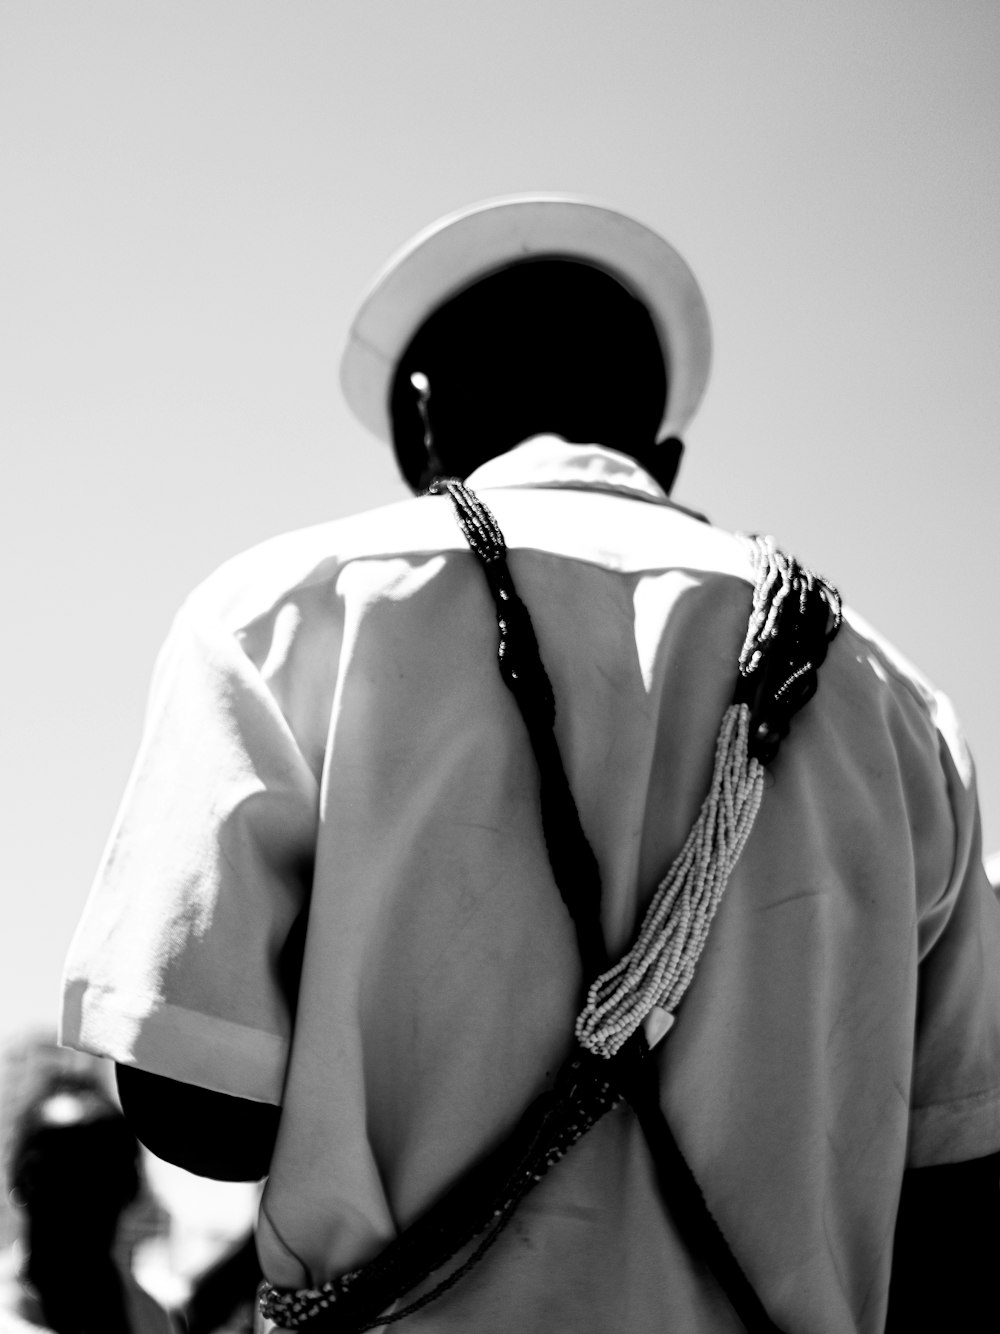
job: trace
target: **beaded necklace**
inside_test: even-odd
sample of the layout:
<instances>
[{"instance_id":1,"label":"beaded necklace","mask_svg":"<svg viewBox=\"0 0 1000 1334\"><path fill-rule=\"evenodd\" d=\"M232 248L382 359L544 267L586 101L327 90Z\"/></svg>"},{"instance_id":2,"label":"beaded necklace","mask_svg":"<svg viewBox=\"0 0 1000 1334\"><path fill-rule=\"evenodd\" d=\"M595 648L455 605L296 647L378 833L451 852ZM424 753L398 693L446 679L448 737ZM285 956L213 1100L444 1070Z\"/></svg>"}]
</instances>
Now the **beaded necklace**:
<instances>
[{"instance_id":1,"label":"beaded necklace","mask_svg":"<svg viewBox=\"0 0 1000 1334\"><path fill-rule=\"evenodd\" d=\"M574 923L584 975L594 978L575 1026L576 1040L551 1089L529 1107L508 1139L463 1174L444 1195L371 1262L314 1288L283 1290L261 1284L260 1311L282 1328L341 1334L355 1334L404 1319L446 1292L479 1262L503 1231L523 1197L601 1117L627 1098L649 1144L660 1190L700 1256L706 1259L750 1334L779 1334L729 1248L663 1116L655 1066L648 1054L674 1023L674 1012L691 980L727 882L749 835L762 798L764 766L772 761L795 713L816 691L818 669L841 622L841 600L833 587L780 551L771 538L746 538L754 574L753 603L734 694L720 727L710 788L686 842L655 893L635 943L622 960L610 968L600 921L600 881L597 863L581 826L554 735L555 701L527 609L513 586L502 532L488 507L462 483L452 479L435 482L429 490L450 497L460 528L483 570L497 611L499 673L518 704L539 769L541 823L555 883ZM423 1295L396 1311L387 1309L475 1241L469 1258Z\"/></svg>"}]
</instances>

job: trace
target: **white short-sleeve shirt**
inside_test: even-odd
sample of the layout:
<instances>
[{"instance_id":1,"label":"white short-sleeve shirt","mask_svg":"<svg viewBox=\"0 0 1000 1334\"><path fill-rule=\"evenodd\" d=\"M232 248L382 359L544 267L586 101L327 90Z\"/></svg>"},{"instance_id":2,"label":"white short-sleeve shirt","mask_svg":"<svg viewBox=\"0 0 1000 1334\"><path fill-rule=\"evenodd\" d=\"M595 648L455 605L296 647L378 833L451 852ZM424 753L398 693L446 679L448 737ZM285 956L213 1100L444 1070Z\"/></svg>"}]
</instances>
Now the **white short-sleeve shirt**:
<instances>
[{"instance_id":1,"label":"white short-sleeve shirt","mask_svg":"<svg viewBox=\"0 0 1000 1334\"><path fill-rule=\"evenodd\" d=\"M158 1074L283 1107L278 1142L262 1205L257 1239L266 1276L281 1286L316 1284L369 1258L511 1125L565 1056L582 984L571 924L554 886L539 825L537 777L521 719L497 671L493 602L445 497L423 497L276 539L226 563L186 601L158 662L138 762L67 965L63 1041ZM773 1319L787 1329L876 1332L884 1323L894 1223L904 1167L966 1160L1000 1149L1000 913L982 870L973 768L948 703L850 614L770 773L757 822L734 873L674 1029L657 1050L665 1112L715 1215ZM716 732L731 695L750 608L751 572L741 543L671 503L645 471L619 453L542 436L485 465L468 480L495 512L556 693L558 740L584 827L601 865L605 933L614 958L627 949L651 895L684 840L708 786ZM723 1331L739 1328L714 1283L686 1247L653 1184L644 1143L628 1109L609 1114L531 1194L479 1268L405 1326L416 1334L585 1334Z\"/></svg>"}]
</instances>

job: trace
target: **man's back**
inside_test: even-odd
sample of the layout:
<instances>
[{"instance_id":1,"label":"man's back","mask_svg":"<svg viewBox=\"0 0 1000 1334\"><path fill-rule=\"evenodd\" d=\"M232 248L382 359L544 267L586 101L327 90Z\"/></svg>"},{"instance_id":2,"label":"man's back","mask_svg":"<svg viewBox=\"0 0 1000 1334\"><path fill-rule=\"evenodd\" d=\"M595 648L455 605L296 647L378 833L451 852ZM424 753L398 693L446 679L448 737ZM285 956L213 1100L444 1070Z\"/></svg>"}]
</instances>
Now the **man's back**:
<instances>
[{"instance_id":1,"label":"man's back","mask_svg":"<svg viewBox=\"0 0 1000 1334\"><path fill-rule=\"evenodd\" d=\"M276 1285L309 1286L364 1261L509 1127L566 1055L582 983L571 925L553 884L538 818L537 778L521 720L496 671L496 623L484 582L443 498L425 498L270 543L225 567L188 602L160 666L144 753L72 960L66 1038L186 1082L284 1106L258 1234L265 1274ZM716 1216L775 1321L791 1330L877 1330L883 1321L902 1168L980 1156L1000 1144L996 905L981 873L972 774L948 710L869 638L847 623L820 671L818 695L794 720L675 1027L658 1051L665 1111ZM601 863L607 944L618 958L699 811L750 610L751 568L739 541L672 507L647 475L623 455L542 438L486 465L468 480L497 514L556 694L558 741L585 830ZM725 1331L738 1325L656 1194L645 1146L629 1111L609 1114L535 1190L477 1271L408 1324L415 1330ZM301 970L286 940L308 910ZM145 884L141 912L128 899L137 877Z\"/></svg>"}]
</instances>

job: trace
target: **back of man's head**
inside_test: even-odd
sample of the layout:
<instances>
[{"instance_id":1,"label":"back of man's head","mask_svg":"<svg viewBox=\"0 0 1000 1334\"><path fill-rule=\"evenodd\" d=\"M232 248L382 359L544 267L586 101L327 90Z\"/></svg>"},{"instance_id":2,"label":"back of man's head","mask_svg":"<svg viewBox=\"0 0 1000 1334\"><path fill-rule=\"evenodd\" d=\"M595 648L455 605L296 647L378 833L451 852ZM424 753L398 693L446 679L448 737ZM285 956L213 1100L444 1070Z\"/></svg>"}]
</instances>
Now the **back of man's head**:
<instances>
[{"instance_id":1,"label":"back of man's head","mask_svg":"<svg viewBox=\"0 0 1000 1334\"><path fill-rule=\"evenodd\" d=\"M515 263L480 280L439 306L421 325L396 366L391 398L394 444L402 472L415 491L427 485L435 473L465 477L479 465L536 434L552 432L574 443L599 443L644 460L651 454L669 389L659 338L647 308L613 277L590 264L559 258L540 258ZM431 394L423 405L411 377L425 376ZM425 436L428 425L434 443L429 460Z\"/></svg>"}]
</instances>

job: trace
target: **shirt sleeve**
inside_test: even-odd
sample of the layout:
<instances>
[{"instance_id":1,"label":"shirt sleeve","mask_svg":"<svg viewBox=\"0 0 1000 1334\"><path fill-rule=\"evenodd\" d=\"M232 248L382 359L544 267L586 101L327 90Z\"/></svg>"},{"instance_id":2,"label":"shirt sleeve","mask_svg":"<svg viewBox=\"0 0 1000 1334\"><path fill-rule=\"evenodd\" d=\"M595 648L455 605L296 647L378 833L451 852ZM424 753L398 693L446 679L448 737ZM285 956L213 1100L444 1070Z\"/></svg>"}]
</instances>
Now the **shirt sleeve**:
<instances>
[{"instance_id":1,"label":"shirt sleeve","mask_svg":"<svg viewBox=\"0 0 1000 1334\"><path fill-rule=\"evenodd\" d=\"M954 853L950 876L941 897L925 912L918 924L920 963L909 1166L918 1167L965 1161L1000 1151L1000 909L983 867L979 814L973 765L949 701L939 694L936 704L941 763L954 827Z\"/></svg>"},{"instance_id":2,"label":"shirt sleeve","mask_svg":"<svg viewBox=\"0 0 1000 1334\"><path fill-rule=\"evenodd\" d=\"M179 614L156 665L143 740L111 837L66 963L61 1036L64 1044L208 1089L262 1102L280 1104L291 1023L290 1002L282 968L289 934L308 897L318 809L318 784L269 688L233 632L190 604Z\"/></svg>"}]
</instances>

